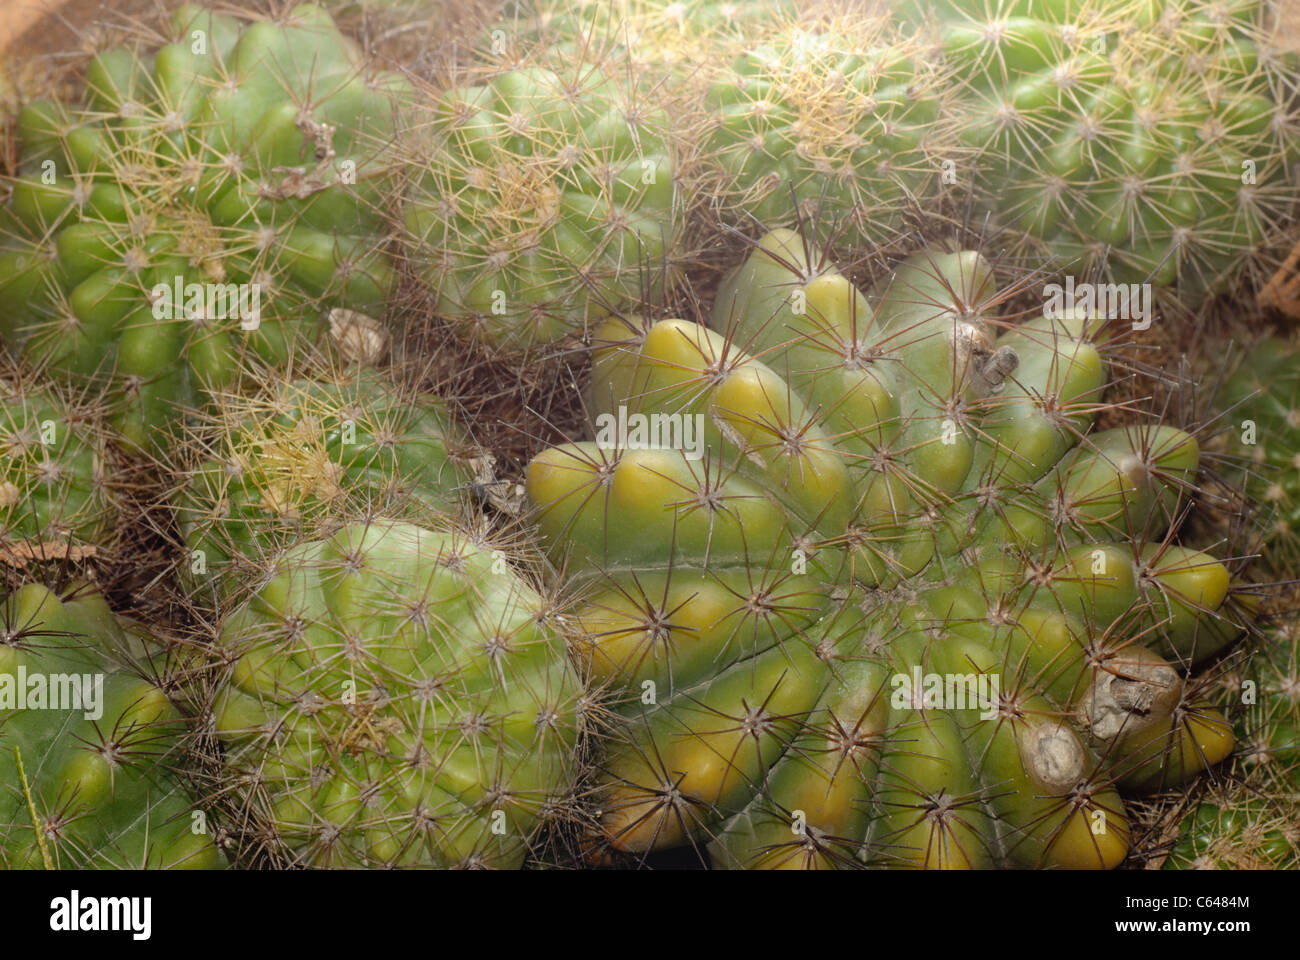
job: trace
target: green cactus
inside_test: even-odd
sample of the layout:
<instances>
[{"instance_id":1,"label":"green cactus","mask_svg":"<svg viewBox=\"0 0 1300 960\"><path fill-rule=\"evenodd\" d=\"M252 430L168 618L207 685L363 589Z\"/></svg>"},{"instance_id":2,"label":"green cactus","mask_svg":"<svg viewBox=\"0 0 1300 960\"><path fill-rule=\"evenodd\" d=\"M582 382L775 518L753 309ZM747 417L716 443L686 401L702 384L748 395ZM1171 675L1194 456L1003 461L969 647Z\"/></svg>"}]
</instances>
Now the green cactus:
<instances>
[{"instance_id":1,"label":"green cactus","mask_svg":"<svg viewBox=\"0 0 1300 960\"><path fill-rule=\"evenodd\" d=\"M808 24L791 19L758 35L725 66L707 69L707 89L700 104L703 127L695 192L721 223L748 227L756 222L767 228L817 220L836 228L843 244L860 248L887 240L904 226L904 214L933 193L943 171L932 152L948 142L943 114L947 79L919 42L900 36L892 23L878 15L853 11Z\"/></svg>"},{"instance_id":2,"label":"green cactus","mask_svg":"<svg viewBox=\"0 0 1300 960\"><path fill-rule=\"evenodd\" d=\"M1254 268L1294 206L1295 186L1291 173L1300 125L1294 58L1269 46L1265 24L1268 4L1262 0L1121 0L996 4L959 0L936 4L905 1L899 12L936 25L939 41L957 82L948 107L955 113L960 134L950 147L962 181L974 183L976 211L1013 230L1028 250L1058 258L1077 274L1103 269L1120 282L1150 282L1173 289L1193 304Z\"/></svg>"},{"instance_id":3,"label":"green cactus","mask_svg":"<svg viewBox=\"0 0 1300 960\"><path fill-rule=\"evenodd\" d=\"M1300 557L1300 371L1297 362L1300 358L1294 343L1273 336L1256 344L1240 357L1236 369L1226 379L1216 403L1224 414L1229 453L1239 459L1246 494L1258 505L1251 515L1258 520L1258 533L1263 561L1282 576L1291 576Z\"/></svg>"},{"instance_id":4,"label":"green cactus","mask_svg":"<svg viewBox=\"0 0 1300 960\"><path fill-rule=\"evenodd\" d=\"M499 27L519 47L533 43L552 43L570 49L580 44L617 44L625 48L633 64L640 70L669 68L675 71L696 69L703 58L715 57L749 41L774 26L789 22L796 13L796 5L789 0L756 3L732 2L725 0L578 0L567 2L563 0L528 0L506 6Z\"/></svg>"},{"instance_id":5,"label":"green cactus","mask_svg":"<svg viewBox=\"0 0 1300 960\"><path fill-rule=\"evenodd\" d=\"M608 312L669 282L682 226L675 151L667 109L637 90L618 54L586 49L579 55L541 48L519 61L497 64L487 55L454 75L448 89L416 111L405 147L406 164L414 171L404 206L408 257L430 285L438 311L466 336L514 354L551 344L606 316Z\"/></svg>"},{"instance_id":6,"label":"green cactus","mask_svg":"<svg viewBox=\"0 0 1300 960\"><path fill-rule=\"evenodd\" d=\"M277 557L257 590L223 620L217 640L225 677L209 710L226 754L221 792L243 812L240 846L270 851L284 862L313 867L516 867L524 861L539 826L562 814L572 785L584 700L548 599L504 559L517 554L517 545L458 532L387 521L345 525L326 538L301 542Z\"/></svg>"},{"instance_id":7,"label":"green cactus","mask_svg":"<svg viewBox=\"0 0 1300 960\"><path fill-rule=\"evenodd\" d=\"M1244 785L1234 783L1225 786L1200 799L1181 825L1181 832L1163 865L1163 869L1300 869L1300 805L1294 797L1269 797L1261 795Z\"/></svg>"},{"instance_id":8,"label":"green cactus","mask_svg":"<svg viewBox=\"0 0 1300 960\"><path fill-rule=\"evenodd\" d=\"M310 533L318 523L343 514L378 513L432 515L453 510L473 480L469 444L454 427L443 403L432 395L412 393L374 371L338 372L313 379L271 379L260 393L219 395L208 420L191 431L181 467L185 479L171 497L185 549L181 567L192 587L215 583L225 593L278 547L284 547Z\"/></svg>"},{"instance_id":9,"label":"green cactus","mask_svg":"<svg viewBox=\"0 0 1300 960\"><path fill-rule=\"evenodd\" d=\"M1258 642L1231 704L1238 716L1239 742L1239 762L1257 782L1271 784L1270 793L1292 795L1300 799L1300 632L1293 616L1279 623L1267 626Z\"/></svg>"},{"instance_id":10,"label":"green cactus","mask_svg":"<svg viewBox=\"0 0 1300 960\"><path fill-rule=\"evenodd\" d=\"M0 606L0 778L0 866L11 869L210 868L222 865L225 857L213 839L214 826L196 811L177 784L172 768L182 760L186 729L159 683L166 677L165 659L134 626L114 616L100 595L82 586L58 594L39 584L29 584L8 595Z\"/></svg>"},{"instance_id":11,"label":"green cactus","mask_svg":"<svg viewBox=\"0 0 1300 960\"><path fill-rule=\"evenodd\" d=\"M392 138L404 82L392 74L368 72L356 48L317 6L297 5L282 20L248 23L186 4L172 18L171 42L151 52L122 47L99 54L87 66L84 103L72 105L42 100L27 105L19 118L22 164L0 219L0 335L12 348L77 377L110 377L123 400L114 422L129 443L148 450L182 412L201 404L208 390L230 386L245 355L283 362L297 343L321 339L320 312L339 307L381 315L393 271L383 248L385 197L392 160L378 148Z\"/></svg>"},{"instance_id":12,"label":"green cactus","mask_svg":"<svg viewBox=\"0 0 1300 960\"><path fill-rule=\"evenodd\" d=\"M1007 297L979 253L929 250L907 260L868 298L788 230L771 232L717 293L712 328L670 319L633 332L613 321L600 333L590 395L596 439L552 448L530 462L526 485L550 551L584 587L577 611L592 675L623 699L596 784L601 846L630 853L705 841L717 866L805 867L869 864L977 867L993 864L1110 867L1125 857L1130 833L1120 793L1183 782L1231 752L1231 726L1184 685L1184 665L1218 652L1240 631L1220 610L1232 583L1223 564L1164 535L1196 478L1199 445L1189 433L1156 423L1094 431L1107 377L1097 322L1072 314L1011 324L996 316Z\"/></svg>"},{"instance_id":13,"label":"green cactus","mask_svg":"<svg viewBox=\"0 0 1300 960\"><path fill-rule=\"evenodd\" d=\"M112 546L119 525L120 509L118 494L111 480L110 454L102 398L78 396L7 365L0 369L0 542L0 549L15 554L15 560L47 555L67 558Z\"/></svg>"}]
</instances>

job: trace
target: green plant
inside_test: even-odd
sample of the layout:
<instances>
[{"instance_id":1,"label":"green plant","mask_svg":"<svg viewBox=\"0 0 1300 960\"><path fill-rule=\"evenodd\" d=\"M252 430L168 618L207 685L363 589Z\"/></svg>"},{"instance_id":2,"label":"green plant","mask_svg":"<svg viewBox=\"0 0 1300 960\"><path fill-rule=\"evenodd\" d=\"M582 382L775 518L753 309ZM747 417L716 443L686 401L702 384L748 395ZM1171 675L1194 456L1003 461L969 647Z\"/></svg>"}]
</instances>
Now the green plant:
<instances>
[{"instance_id":1,"label":"green plant","mask_svg":"<svg viewBox=\"0 0 1300 960\"><path fill-rule=\"evenodd\" d=\"M582 588L576 611L593 679L608 685L624 720L610 729L595 790L602 847L633 852L704 842L718 866L808 867L874 863L960 868L996 864L1109 867L1125 857L1130 834L1120 792L1182 783L1231 752L1232 729L1185 681L1185 665L1218 652L1240 631L1222 608L1232 580L1221 562L1175 541L1177 522L1195 485L1200 450L1193 435L1153 420L1097 431L1106 380L1106 324L1074 313L1010 323L997 314L1019 288L998 288L990 264L975 251L928 250L911 257L866 297L795 233L769 233L717 293L711 329L682 320L610 322L600 333L589 400L595 439L551 448L530 462L526 485L549 549Z\"/></svg>"},{"instance_id":2,"label":"green plant","mask_svg":"<svg viewBox=\"0 0 1300 960\"><path fill-rule=\"evenodd\" d=\"M0 783L0 867L34 869L212 868L221 865L225 857L213 840L214 827L177 784L173 768L181 761L187 730L167 696L182 678L157 643L131 624L113 615L101 595L82 585L57 593L32 582L4 597L0 610Z\"/></svg>"},{"instance_id":3,"label":"green plant","mask_svg":"<svg viewBox=\"0 0 1300 960\"><path fill-rule=\"evenodd\" d=\"M454 530L379 520L342 526L330 535L302 542L277 556L255 591L223 620L216 641L222 676L209 712L225 752L215 791L241 810L239 845L282 862L319 867L514 867L523 863L539 826L563 814L571 788L584 699L548 598L508 562L525 556L518 543Z\"/></svg>"},{"instance_id":4,"label":"green plant","mask_svg":"<svg viewBox=\"0 0 1300 960\"><path fill-rule=\"evenodd\" d=\"M1244 491L1256 505L1262 559L1280 575L1290 576L1300 555L1300 375L1297 371L1297 351L1293 344L1276 336L1262 340L1237 358L1237 367L1224 381L1217 403L1224 414L1230 454L1240 458Z\"/></svg>"},{"instance_id":5,"label":"green plant","mask_svg":"<svg viewBox=\"0 0 1300 960\"><path fill-rule=\"evenodd\" d=\"M540 47L517 59L483 56L457 72L438 95L423 98L405 138L404 156L413 173L404 204L407 254L432 291L438 311L466 335L511 352L524 352L581 333L615 308L670 282L682 228L676 150L666 109L639 89L617 53L587 48L576 54Z\"/></svg>"},{"instance_id":6,"label":"green plant","mask_svg":"<svg viewBox=\"0 0 1300 960\"><path fill-rule=\"evenodd\" d=\"M112 455L107 439L103 397L78 395L40 380L22 369L6 366L0 370L0 522L0 549L8 552L14 562L46 555L66 558L97 551L111 545L116 536L120 513L119 496L110 480Z\"/></svg>"},{"instance_id":7,"label":"green plant","mask_svg":"<svg viewBox=\"0 0 1300 960\"><path fill-rule=\"evenodd\" d=\"M919 42L902 36L886 17L854 10L807 23L791 18L761 33L724 64L713 67L716 57L703 57L705 90L700 95L701 131L698 166L692 188L713 218L725 224L770 228L817 220L837 228L841 242L859 248L887 241L904 226L904 215L932 195L942 175L941 156L949 137L943 115L948 79Z\"/></svg>"},{"instance_id":8,"label":"green plant","mask_svg":"<svg viewBox=\"0 0 1300 960\"><path fill-rule=\"evenodd\" d=\"M1047 4L970 2L908 3L898 4L900 14L932 24L955 82L948 105L957 116L958 140L949 145L962 182L975 186L975 211L1014 231L1024 249L1051 256L1076 274L1104 270L1121 282L1150 282L1175 289L1192 304L1253 269L1294 208L1295 185L1291 175L1300 123L1294 56L1269 45L1266 3L1255 0L1109 0Z\"/></svg>"},{"instance_id":9,"label":"green plant","mask_svg":"<svg viewBox=\"0 0 1300 960\"><path fill-rule=\"evenodd\" d=\"M430 515L454 510L473 481L469 443L453 425L443 403L432 395L416 393L372 370L348 371L337 369L332 376L281 379L269 376L260 392L219 394L206 421L191 429L178 467L184 478L171 496L185 550L180 564L191 586L214 583L227 592L269 555L312 533L317 525L333 517L351 514Z\"/></svg>"},{"instance_id":10,"label":"green plant","mask_svg":"<svg viewBox=\"0 0 1300 960\"><path fill-rule=\"evenodd\" d=\"M170 42L152 51L123 46L96 55L86 67L85 98L80 105L40 100L26 105L20 116L21 166L0 217L0 334L11 348L76 378L109 377L122 398L113 421L130 445L150 449L182 413L203 403L209 390L230 387L246 355L283 363L297 343L321 340L320 313L338 307L381 315L393 272L385 252L384 202L392 160L378 148L392 137L404 84L396 75L369 70L354 44L339 33L327 13L309 4L292 8L281 21L243 21L186 4L172 18Z\"/></svg>"}]
</instances>

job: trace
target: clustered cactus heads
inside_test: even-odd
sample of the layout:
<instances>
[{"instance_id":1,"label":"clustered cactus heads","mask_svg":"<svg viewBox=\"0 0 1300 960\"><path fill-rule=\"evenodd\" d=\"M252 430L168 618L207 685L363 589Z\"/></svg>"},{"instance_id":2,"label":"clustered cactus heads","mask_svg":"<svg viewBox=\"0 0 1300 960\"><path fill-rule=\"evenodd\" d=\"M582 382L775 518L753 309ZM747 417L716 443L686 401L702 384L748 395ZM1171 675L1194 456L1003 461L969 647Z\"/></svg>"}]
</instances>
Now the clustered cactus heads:
<instances>
[{"instance_id":1,"label":"clustered cactus heads","mask_svg":"<svg viewBox=\"0 0 1300 960\"><path fill-rule=\"evenodd\" d=\"M46 382L21 368L4 364L0 369L0 517L0 549L8 554L10 564L22 566L26 559L74 559L114 545L120 514L120 497L111 480L111 457L102 396L77 396L72 389Z\"/></svg>"},{"instance_id":2,"label":"clustered cactus heads","mask_svg":"<svg viewBox=\"0 0 1300 960\"><path fill-rule=\"evenodd\" d=\"M244 355L283 361L295 340L317 340L322 310L337 306L382 315L393 272L384 251L384 191L391 161L377 147L392 138L403 82L394 75L368 71L354 43L341 35L323 9L301 4L279 21L246 22L190 5L176 10L170 42L151 52L122 47L98 54L87 67L84 103L72 105L43 100L27 104L18 121L23 160L0 221L0 335L26 355L77 377L110 376L124 399L114 420L128 442L147 450L157 441L160 427L203 401L206 390L229 386Z\"/></svg>"},{"instance_id":3,"label":"clustered cactus heads","mask_svg":"<svg viewBox=\"0 0 1300 960\"><path fill-rule=\"evenodd\" d=\"M58 592L30 582L0 602L0 779L6 786L0 801L0 867L36 869L210 868L222 865L225 856L214 839L215 825L191 805L173 773L183 759L187 728L167 697L177 683L168 658L130 624L114 616L101 596L83 584Z\"/></svg>"},{"instance_id":4,"label":"clustered cactus heads","mask_svg":"<svg viewBox=\"0 0 1300 960\"><path fill-rule=\"evenodd\" d=\"M576 773L575 758L585 699L556 624L553 602L507 561L519 545L442 526L436 529L377 519L343 526L328 537L302 542L279 556L258 588L223 621L216 641L225 669L210 715L226 751L221 791L237 806L238 844L282 862L319 867L516 867L523 863L539 827L564 813Z\"/></svg>"},{"instance_id":5,"label":"clustered cactus heads","mask_svg":"<svg viewBox=\"0 0 1300 960\"><path fill-rule=\"evenodd\" d=\"M1190 304L1255 267L1294 209L1294 165L1300 114L1294 57L1270 45L1267 2L1200 0L993 4L957 0L945 3L902 3L900 13L930 23L960 86L947 105L957 113L959 137L950 147L962 180L976 187L976 207L1018 234L1025 249L1070 263L1073 271L1107 270L1120 282L1150 282L1177 289Z\"/></svg>"},{"instance_id":6,"label":"clustered cactus heads","mask_svg":"<svg viewBox=\"0 0 1300 960\"><path fill-rule=\"evenodd\" d=\"M416 392L372 369L335 367L331 375L319 370L313 377L270 378L260 392L220 394L205 422L192 429L180 469L185 476L171 497L184 546L181 567L191 586L214 585L226 593L275 550L312 534L317 523L342 515L436 515L457 510L474 478L470 445L453 423L444 403L433 395Z\"/></svg>"},{"instance_id":7,"label":"clustered cactus heads","mask_svg":"<svg viewBox=\"0 0 1300 960\"><path fill-rule=\"evenodd\" d=\"M975 251L926 250L865 296L790 230L769 233L719 291L711 329L681 320L607 325L601 334L590 397L596 439L549 449L529 464L526 486L550 549L586 587L574 615L588 635L585 661L623 700L624 723L608 734L598 796L601 845L630 853L705 841L718 865L788 867L876 864L967 867L1005 864L1111 867L1125 856L1130 836L1119 791L1181 783L1232 752L1231 726L1184 682L1184 664L1216 653L1240 631L1221 610L1231 584L1224 565L1165 536L1193 492L1199 452L1193 435L1160 423L1094 431L1107 376L1098 322L1076 313L1009 324L997 312L1014 290L996 287L989 263Z\"/></svg>"},{"instance_id":8,"label":"clustered cactus heads","mask_svg":"<svg viewBox=\"0 0 1300 960\"><path fill-rule=\"evenodd\" d=\"M667 109L639 88L618 52L589 48L574 53L542 52L534 59L487 52L455 74L438 94L422 97L405 138L406 165L414 171L404 205L406 254L433 291L438 311L466 335L511 353L523 353L578 333L613 309L668 283L682 228L676 154Z\"/></svg>"}]
</instances>

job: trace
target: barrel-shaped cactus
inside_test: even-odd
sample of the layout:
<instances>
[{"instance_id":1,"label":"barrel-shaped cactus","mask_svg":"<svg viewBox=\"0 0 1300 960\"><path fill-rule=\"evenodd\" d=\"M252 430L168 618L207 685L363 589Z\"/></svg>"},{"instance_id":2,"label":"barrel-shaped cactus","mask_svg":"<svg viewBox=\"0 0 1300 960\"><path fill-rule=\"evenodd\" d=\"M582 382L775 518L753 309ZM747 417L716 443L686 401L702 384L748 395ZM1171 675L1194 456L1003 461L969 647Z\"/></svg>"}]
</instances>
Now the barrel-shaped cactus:
<instances>
[{"instance_id":1,"label":"barrel-shaped cactus","mask_svg":"<svg viewBox=\"0 0 1300 960\"><path fill-rule=\"evenodd\" d=\"M178 467L185 477L171 497L185 551L179 564L191 587L215 586L225 593L275 552L312 533L316 525L335 516L371 514L430 516L455 511L474 479L469 445L438 398L406 388L375 370L335 370L332 376L271 380L259 392L220 394L207 420L191 430Z\"/></svg>"},{"instance_id":2,"label":"barrel-shaped cactus","mask_svg":"<svg viewBox=\"0 0 1300 960\"><path fill-rule=\"evenodd\" d=\"M524 862L538 827L564 814L575 774L575 753L584 701L549 599L511 564L516 545L455 531L387 521L346 525L327 537L302 542L278 557L255 592L224 619L215 643L225 667L210 714L225 751L221 790L243 813L235 844L285 863L317 867L515 867Z\"/></svg>"},{"instance_id":3,"label":"barrel-shaped cactus","mask_svg":"<svg viewBox=\"0 0 1300 960\"><path fill-rule=\"evenodd\" d=\"M164 434L165 425L202 402L208 389L230 386L244 355L283 362L296 340L316 341L325 311L339 306L381 316L393 271L384 251L386 184L392 161L380 148L392 138L403 80L368 68L353 42L341 35L326 12L309 4L295 7L280 21L247 22L187 5L175 12L171 42L153 51L123 46L100 53L87 66L83 103L40 101L27 104L20 117L21 167L0 217L0 334L9 346L76 377L109 377L123 397L115 422L128 442L146 449Z\"/></svg>"},{"instance_id":4,"label":"barrel-shaped cactus","mask_svg":"<svg viewBox=\"0 0 1300 960\"><path fill-rule=\"evenodd\" d=\"M639 90L624 58L595 49L565 52L541 45L527 55L504 62L488 54L451 77L450 88L421 99L405 139L404 156L413 173L404 208L406 252L435 298L437 311L466 336L515 354L587 332L587 324L670 280L683 224L669 112L652 96Z\"/></svg>"},{"instance_id":5,"label":"barrel-shaped cactus","mask_svg":"<svg viewBox=\"0 0 1300 960\"><path fill-rule=\"evenodd\" d=\"M1120 792L1180 783L1231 753L1232 728L1188 692L1184 665L1223 648L1239 631L1220 611L1231 581L1224 565L1165 534L1195 482L1199 447L1190 433L1154 422L1093 430L1108 380L1097 323L1074 313L1010 323L997 317L1004 298L985 259L976 252L920 252L866 297L790 231L773 231L719 289L711 328L670 319L634 331L612 322L603 333L589 397L595 439L545 450L528 467L527 489L552 552L584 586L578 611L593 679L609 684L625 720L611 728L596 787L601 846L631 852L705 842L718 866L804 867L864 864L976 867L996 864L1109 867L1125 857L1130 834Z\"/></svg>"},{"instance_id":6,"label":"barrel-shaped cactus","mask_svg":"<svg viewBox=\"0 0 1300 960\"><path fill-rule=\"evenodd\" d=\"M192 807L174 772L184 760L189 729L169 701L168 688L175 688L167 656L133 625L114 616L100 595L83 585L57 593L39 584L28 584L5 597L0 607L0 779L6 787L0 801L0 867L15 869L91 869L210 868L222 865L225 856L214 839L216 827L201 808Z\"/></svg>"},{"instance_id":7,"label":"barrel-shaped cactus","mask_svg":"<svg viewBox=\"0 0 1300 960\"><path fill-rule=\"evenodd\" d=\"M958 137L949 144L959 183L975 187L975 209L1018 234L1027 250L1056 257L1061 267L1080 274L1106 270L1119 282L1150 282L1175 289L1191 304L1252 270L1294 206L1296 145L1300 119L1294 56L1271 45L1269 3L1252 0L1224 4L1207 0L1107 0L1103 2L986 4L980 0L914 3L898 4L901 14L931 24L955 80L948 106L957 121Z\"/></svg>"},{"instance_id":8,"label":"barrel-shaped cactus","mask_svg":"<svg viewBox=\"0 0 1300 960\"><path fill-rule=\"evenodd\" d=\"M905 215L930 202L943 174L947 129L943 105L949 90L943 69L917 39L902 35L888 17L852 9L825 20L805 23L793 18L759 33L728 63L717 65L707 58L702 73L708 89L700 96L701 127L695 198L722 223L751 228L756 223L768 229L816 219L844 245L860 248L885 241L906 224Z\"/></svg>"},{"instance_id":9,"label":"barrel-shaped cactus","mask_svg":"<svg viewBox=\"0 0 1300 960\"><path fill-rule=\"evenodd\" d=\"M0 374L0 546L20 562L26 558L74 558L112 545L118 531L120 511L118 490L112 480L112 458L102 391L86 395L44 381L21 369L5 366Z\"/></svg>"}]
</instances>

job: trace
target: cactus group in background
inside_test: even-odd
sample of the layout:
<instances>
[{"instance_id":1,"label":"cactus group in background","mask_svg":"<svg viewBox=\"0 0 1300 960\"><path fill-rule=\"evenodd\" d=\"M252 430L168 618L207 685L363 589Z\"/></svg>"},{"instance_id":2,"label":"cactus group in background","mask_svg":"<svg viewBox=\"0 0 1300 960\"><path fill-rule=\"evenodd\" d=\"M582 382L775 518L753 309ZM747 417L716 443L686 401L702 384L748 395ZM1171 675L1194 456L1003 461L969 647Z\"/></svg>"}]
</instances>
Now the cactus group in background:
<instances>
[{"instance_id":1,"label":"cactus group in background","mask_svg":"<svg viewBox=\"0 0 1300 960\"><path fill-rule=\"evenodd\" d=\"M655 95L641 91L618 52L590 49L565 51L544 49L515 63L489 54L455 74L447 88L425 99L414 113L402 152L412 174L404 205L406 254L434 293L438 313L452 321L463 334L510 353L525 353L587 330L587 325L670 281L683 223L669 113Z\"/></svg>"},{"instance_id":2,"label":"cactus group in background","mask_svg":"<svg viewBox=\"0 0 1300 960\"><path fill-rule=\"evenodd\" d=\"M0 217L0 335L11 349L77 377L110 378L122 399L114 420L126 440L140 449L155 446L167 424L204 401L207 390L229 387L245 355L283 362L296 340L317 340L322 312L337 306L382 315L393 272L383 248L386 186L392 160L381 148L392 138L403 82L394 75L368 71L357 49L318 7L293 7L282 21L247 22L192 6L178 8L171 25L171 42L151 52L122 46L97 55L86 68L85 99L80 105L41 100L25 105L18 122L22 166Z\"/></svg>"},{"instance_id":3,"label":"cactus group in background","mask_svg":"<svg viewBox=\"0 0 1300 960\"><path fill-rule=\"evenodd\" d=\"M456 510L474 476L469 460L470 446L453 425L443 403L432 395L416 394L372 370L347 372L337 369L332 377L270 380L261 392L220 396L208 420L193 429L179 468L185 476L172 498L184 546L181 568L192 588L214 586L226 593L240 580L240 565L246 574L274 552L313 532L315 525L339 515L433 515Z\"/></svg>"},{"instance_id":4,"label":"cactus group in background","mask_svg":"<svg viewBox=\"0 0 1300 960\"><path fill-rule=\"evenodd\" d=\"M717 865L799 867L868 863L960 868L999 864L1111 867L1125 856L1130 836L1120 791L1179 784L1231 753L1232 728L1184 682L1185 665L1216 653L1240 631L1221 609L1231 584L1224 565L1165 534L1195 485L1199 451L1194 436L1159 422L1094 431L1107 376L1097 322L1076 313L1009 324L997 316L1005 297L979 253L931 250L915 255L867 297L790 231L775 231L724 284L715 303L712 329L675 319L632 330L613 321L602 332L590 395L596 439L552 448L531 461L526 485L551 551L588 585L575 615L589 637L585 655L594 676L623 694L625 722L609 733L599 795L602 843L627 852L706 841ZM677 434L645 434L656 422ZM618 437L622 423L644 428Z\"/></svg>"},{"instance_id":5,"label":"cactus group in background","mask_svg":"<svg viewBox=\"0 0 1300 960\"><path fill-rule=\"evenodd\" d=\"M101 396L80 396L73 391L41 380L29 372L6 364L0 370L0 552L9 552L12 563L34 558L72 558L110 546L116 537L120 513L119 496L112 483L111 454Z\"/></svg>"},{"instance_id":6,"label":"cactus group in background","mask_svg":"<svg viewBox=\"0 0 1300 960\"><path fill-rule=\"evenodd\" d=\"M932 27L956 82L947 105L956 115L959 134L951 147L955 164L975 190L977 209L1019 234L1028 250L1053 257L1073 272L1107 271L1119 282L1149 282L1176 289L1191 305L1257 266L1263 246L1278 233L1294 210L1294 165L1300 128L1300 83L1296 57L1269 45L1268 4L1257 0L1227 4L1205 0L1104 0L1100 2L991 4L966 0L936 3L907 1L899 5L899 14Z\"/></svg>"},{"instance_id":7,"label":"cactus group in background","mask_svg":"<svg viewBox=\"0 0 1300 960\"><path fill-rule=\"evenodd\" d=\"M239 846L285 862L314 867L518 867L540 825L563 815L576 772L575 755L584 701L549 599L509 563L518 546L456 531L381 520L344 526L322 539L304 541L278 556L254 594L224 619L215 643L226 668L210 713L226 752L220 790L242 811Z\"/></svg>"},{"instance_id":8,"label":"cactus group in background","mask_svg":"<svg viewBox=\"0 0 1300 960\"><path fill-rule=\"evenodd\" d=\"M1126 860L1176 868L1300 868L1300 630L1190 534L1189 513L1219 508L1200 488L1203 431L1115 388L1132 366L1117 318L1030 289L1051 273L1168 288L1191 306L1254 281L1296 213L1300 60L1271 44L1272 0L574 0L489 0L452 9L405 0L332 0L259 14L186 5L58 75L51 98L19 103L0 86L0 867L411 868L634 865L674 849L720 868L1110 868ZM1229 549L1289 582L1300 559L1300 392L1294 343L1259 342L1224 380L1225 445L1210 448L1256 504L1258 543ZM129 543L173 561L123 576Z\"/></svg>"},{"instance_id":9,"label":"cactus group in background","mask_svg":"<svg viewBox=\"0 0 1300 960\"><path fill-rule=\"evenodd\" d=\"M182 762L187 728L169 701L167 688L173 685L168 659L147 636L113 615L101 595L82 585L58 593L30 582L0 601L0 783L0 867L38 869L213 868L225 861L213 837L215 826L192 807L172 770Z\"/></svg>"}]
</instances>

